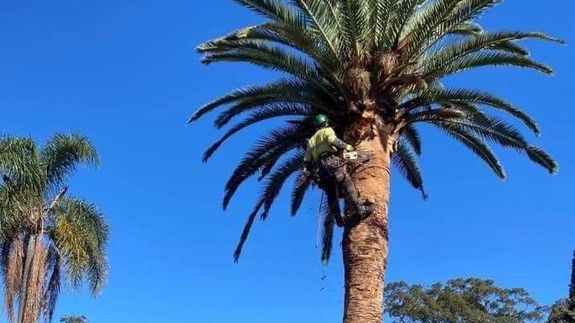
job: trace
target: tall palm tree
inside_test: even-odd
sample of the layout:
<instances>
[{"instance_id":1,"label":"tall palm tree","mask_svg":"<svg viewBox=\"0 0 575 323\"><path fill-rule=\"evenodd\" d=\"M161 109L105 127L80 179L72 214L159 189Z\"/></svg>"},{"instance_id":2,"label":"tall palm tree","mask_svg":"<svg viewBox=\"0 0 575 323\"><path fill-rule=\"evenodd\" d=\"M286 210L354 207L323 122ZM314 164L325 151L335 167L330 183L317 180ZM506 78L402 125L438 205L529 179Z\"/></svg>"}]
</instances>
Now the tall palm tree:
<instances>
[{"instance_id":1,"label":"tall palm tree","mask_svg":"<svg viewBox=\"0 0 575 323\"><path fill-rule=\"evenodd\" d=\"M528 142L516 127L491 113L501 111L523 123L532 133L539 134L539 128L534 120L516 106L493 94L475 89L449 88L441 83L446 78L474 68L505 65L531 69L552 75L552 68L530 59L528 51L517 42L529 38L562 42L539 32L503 31L486 31L473 20L501 1L497 0L233 0L267 19L260 24L243 28L198 46L203 63L230 62L247 62L264 68L281 72L283 78L266 84L249 86L235 90L206 104L193 114L190 123L223 106L227 106L215 119L215 127L220 128L245 115L205 152L204 161L208 160L225 141L245 128L272 118L285 117L282 124L259 139L239 163L226 184L223 205L225 209L239 187L248 179L259 173L264 186L243 231L235 255L237 259L257 215L265 220L282 187L293 174L296 178L292 193L292 214L295 215L311 182L301 174L302 154L306 140L314 131L311 116L319 112L329 115L338 135L362 150L370 152L374 158L353 170L353 181L362 196L377 203L376 215L352 228L344 230L342 244L345 272L345 295L344 322L381 322L383 281L388 251L388 211L390 171L393 164L409 182L425 196L422 176L416 160L422 149L417 126L428 123L461 143L483 160L502 179L506 174L487 142L495 143L523 154L553 174L558 166L548 154ZM333 216L325 216L323 260L328 261L332 243Z\"/></svg>"},{"instance_id":2,"label":"tall palm tree","mask_svg":"<svg viewBox=\"0 0 575 323\"><path fill-rule=\"evenodd\" d=\"M68 280L73 288L78 288L83 281L87 281L92 293L100 292L105 282L107 271L107 261L105 249L108 238L108 226L102 214L96 206L82 199L67 196L67 180L77 167L83 164L98 164L98 156L92 144L83 136L56 134L40 149L31 138L0 137L0 173L3 179L0 185L0 267L3 274L5 309L10 322L27 323L37 322L42 315L47 321L51 321L62 282Z\"/></svg>"}]
</instances>

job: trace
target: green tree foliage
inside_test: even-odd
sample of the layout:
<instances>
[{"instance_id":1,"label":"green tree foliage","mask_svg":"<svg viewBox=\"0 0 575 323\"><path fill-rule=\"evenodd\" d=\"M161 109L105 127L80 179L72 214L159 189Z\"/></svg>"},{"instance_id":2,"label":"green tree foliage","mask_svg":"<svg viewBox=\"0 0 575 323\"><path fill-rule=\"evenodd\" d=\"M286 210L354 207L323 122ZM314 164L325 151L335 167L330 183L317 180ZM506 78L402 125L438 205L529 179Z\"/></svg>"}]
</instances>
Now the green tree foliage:
<instances>
[{"instance_id":1,"label":"green tree foliage","mask_svg":"<svg viewBox=\"0 0 575 323\"><path fill-rule=\"evenodd\" d=\"M551 309L551 312L547 323L575 323L575 252L572 260L571 273L571 281L569 291L569 297L570 298L558 301Z\"/></svg>"},{"instance_id":2,"label":"green tree foliage","mask_svg":"<svg viewBox=\"0 0 575 323\"><path fill-rule=\"evenodd\" d=\"M437 283L429 288L425 288L419 285L410 285L404 282L391 283L385 289L385 304L386 312L396 323L452 323L456 322L475 323L517 323L540 322L546 313L546 308L539 305L523 288L506 289L496 286L493 281L472 278L450 280L444 285Z\"/></svg>"},{"instance_id":3,"label":"green tree foliage","mask_svg":"<svg viewBox=\"0 0 575 323\"><path fill-rule=\"evenodd\" d=\"M486 163L498 177L505 178L504 168L488 144L497 144L522 154L552 173L557 172L558 166L547 153L532 144L514 124L516 120L537 136L541 132L535 120L517 106L492 93L476 89L445 87L444 79L481 67L506 66L530 69L547 74L553 73L550 67L534 60L520 42L527 39L562 42L543 33L535 32L485 30L475 22L480 15L502 1L492 0L233 0L266 19L259 24L239 29L199 45L203 63L242 62L280 72L283 77L277 81L236 89L200 107L191 118L191 123L219 108L223 109L214 121L217 128L230 126L223 136L207 149L204 156L205 162L230 138L247 128L274 119L281 119L270 132L260 137L239 162L226 184L223 206L227 207L240 186L254 176L259 177L263 187L248 218L235 254L236 261L257 215L266 220L277 195L293 175L296 179L292 188L292 216L297 212L311 181L302 179L300 155L306 140L314 131L310 116L319 111L328 115L340 136L359 129L375 129L384 137L394 142L392 163L414 188L423 191L423 178L416 158L423 152L418 128L423 124L429 124L459 142ZM325 234L333 233L333 221L326 217ZM330 245L324 246L324 261L329 257ZM333 239L326 237L322 240L329 244Z\"/></svg>"},{"instance_id":4,"label":"green tree foliage","mask_svg":"<svg viewBox=\"0 0 575 323\"><path fill-rule=\"evenodd\" d=\"M82 199L66 195L69 176L73 174L77 167L85 164L94 165L98 163L98 154L87 138L77 135L56 134L42 148L38 147L32 139L7 136L0 138L0 227L0 265L4 286L4 297L6 313L11 322L25 323L36 322L42 314L47 321L51 321L62 283L67 282L76 289L83 281L87 282L92 293L98 293L104 285L107 273L106 245L108 240L108 226L102 214L95 205Z\"/></svg>"},{"instance_id":5,"label":"green tree foliage","mask_svg":"<svg viewBox=\"0 0 575 323\"><path fill-rule=\"evenodd\" d=\"M60 322L67 323L87 323L89 322L86 317L82 315L83 316L65 316L60 319Z\"/></svg>"}]
</instances>

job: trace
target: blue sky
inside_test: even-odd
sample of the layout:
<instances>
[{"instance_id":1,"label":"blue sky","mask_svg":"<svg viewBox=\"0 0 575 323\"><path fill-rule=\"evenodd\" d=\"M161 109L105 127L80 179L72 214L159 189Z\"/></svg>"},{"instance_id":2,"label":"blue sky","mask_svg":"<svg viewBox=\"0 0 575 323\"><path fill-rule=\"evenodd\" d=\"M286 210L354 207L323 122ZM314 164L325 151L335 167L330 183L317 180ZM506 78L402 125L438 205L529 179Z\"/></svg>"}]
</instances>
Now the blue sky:
<instances>
[{"instance_id":1,"label":"blue sky","mask_svg":"<svg viewBox=\"0 0 575 323\"><path fill-rule=\"evenodd\" d=\"M316 242L319 193L310 194L297 218L289 218L287 193L281 197L267 222L257 222L239 265L232 262L232 251L258 187L252 182L241 190L225 214L220 208L224 182L245 148L260 132L255 128L229 142L207 165L201 163L202 150L219 137L208 118L188 128L184 122L199 105L230 89L247 84L267 81L275 75L242 65L202 66L194 49L198 43L260 19L228 0L194 1L175 0L153 1L76 1L0 1L0 133L31 136L41 141L58 131L78 131L90 137L100 152L102 163L98 169L81 169L72 181L71 191L102 206L112 227L109 285L95 300L83 290L77 293L63 291L56 315L83 313L94 323L109 322L204 322L337 322L341 317L343 288L341 257L338 247L329 266L321 266ZM398 176L393 181L388 281L405 280L426 285L451 278L475 276L493 279L505 287L525 286L540 302L548 304L567 294L570 258L575 245L575 223L573 198L575 123L570 96L575 90L573 0L555 0L551 6L535 1L510 0L481 18L484 26L506 29L543 30L568 41L568 47L530 41L533 56L556 67L555 78L507 68L469 73L451 83L496 91L534 115L543 129L542 136L531 141L549 150L560 161L561 172L553 177L515 153L497 149L509 176L506 181L499 181L479 160L449 139L425 128L422 164L430 200L424 201Z\"/></svg>"}]
</instances>

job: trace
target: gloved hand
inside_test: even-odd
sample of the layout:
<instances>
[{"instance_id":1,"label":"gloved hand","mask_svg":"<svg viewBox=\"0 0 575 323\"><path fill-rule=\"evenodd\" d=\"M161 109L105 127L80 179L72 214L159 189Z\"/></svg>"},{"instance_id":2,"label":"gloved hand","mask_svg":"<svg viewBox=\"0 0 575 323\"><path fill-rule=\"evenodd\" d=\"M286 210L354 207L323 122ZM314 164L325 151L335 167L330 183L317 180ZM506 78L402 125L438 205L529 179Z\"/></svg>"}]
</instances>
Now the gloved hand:
<instances>
[{"instance_id":1,"label":"gloved hand","mask_svg":"<svg viewBox=\"0 0 575 323\"><path fill-rule=\"evenodd\" d=\"M354 147L351 145L347 144L346 147L345 151L346 150L348 152L350 152L355 151L355 147Z\"/></svg>"}]
</instances>

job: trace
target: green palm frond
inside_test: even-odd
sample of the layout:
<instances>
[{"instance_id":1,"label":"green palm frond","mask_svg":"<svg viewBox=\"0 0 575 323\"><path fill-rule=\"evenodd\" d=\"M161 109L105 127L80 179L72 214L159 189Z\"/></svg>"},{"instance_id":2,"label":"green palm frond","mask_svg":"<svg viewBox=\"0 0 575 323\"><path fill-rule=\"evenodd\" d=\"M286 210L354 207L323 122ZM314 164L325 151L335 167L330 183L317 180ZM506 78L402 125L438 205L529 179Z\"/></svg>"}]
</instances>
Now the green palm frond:
<instances>
[{"instance_id":1,"label":"green palm frond","mask_svg":"<svg viewBox=\"0 0 575 323\"><path fill-rule=\"evenodd\" d=\"M333 238L335 222L335 216L340 216L333 214L329 206L330 202L329 199L335 198L331 194L327 194L321 207L321 215L322 219L321 224L322 225L321 232L322 239L321 242L321 261L326 265L329 261L331 256L331 252L333 247ZM334 201L331 203L336 203Z\"/></svg>"},{"instance_id":2,"label":"green palm frond","mask_svg":"<svg viewBox=\"0 0 575 323\"><path fill-rule=\"evenodd\" d=\"M341 5L342 27L341 31L343 40L345 45L343 49L344 51L342 56L347 58L356 57L362 57L366 52L367 46L366 42L369 41L367 33L369 31L368 24L368 19L366 7L362 0L344 0Z\"/></svg>"},{"instance_id":3,"label":"green palm frond","mask_svg":"<svg viewBox=\"0 0 575 323\"><path fill-rule=\"evenodd\" d=\"M423 184L423 179L421 173L419 165L418 167L417 159L413 151L409 148L405 142L400 141L395 152L392 157L392 162L396 168L413 187L421 192L423 198L427 200L427 195L424 189Z\"/></svg>"},{"instance_id":4,"label":"green palm frond","mask_svg":"<svg viewBox=\"0 0 575 323\"><path fill-rule=\"evenodd\" d=\"M393 10L393 14L390 18L386 30L386 37L382 37L380 43L380 49L387 51L392 49L392 47L396 47L399 43L401 35L409 19L426 0L398 0L394 2Z\"/></svg>"},{"instance_id":5,"label":"green palm frond","mask_svg":"<svg viewBox=\"0 0 575 323\"><path fill-rule=\"evenodd\" d=\"M262 214L262 219L266 219L275 199L279 194L287 179L296 172L302 168L304 152L300 151L292 156L267 177L267 182L264 187L263 197L265 197L264 202L264 211Z\"/></svg>"},{"instance_id":6,"label":"green palm frond","mask_svg":"<svg viewBox=\"0 0 575 323\"><path fill-rule=\"evenodd\" d=\"M299 210L303 201L305 194L311 185L312 181L309 174L306 175L303 171L300 171L297 176L292 190L291 197L291 216L295 216Z\"/></svg>"},{"instance_id":7,"label":"green palm frond","mask_svg":"<svg viewBox=\"0 0 575 323\"><path fill-rule=\"evenodd\" d=\"M39 153L34 142L31 138L21 138L5 136L0 139L0 175L6 176L16 186L29 191L40 192L44 191L45 185L45 174L42 169Z\"/></svg>"},{"instance_id":8,"label":"green palm frond","mask_svg":"<svg viewBox=\"0 0 575 323\"><path fill-rule=\"evenodd\" d=\"M281 80L264 85L256 86L252 86L236 90L213 101L199 108L192 116L189 120L189 123L194 122L206 114L221 106L234 103L239 104L247 102L278 102L291 102L308 103L317 101L317 92L314 92L313 86L308 83L297 80Z\"/></svg>"},{"instance_id":9,"label":"green palm frond","mask_svg":"<svg viewBox=\"0 0 575 323\"><path fill-rule=\"evenodd\" d=\"M490 93L475 90L463 89L447 89L433 88L428 91L422 93L418 96L402 104L401 109L411 111L420 108L425 108L432 105L445 103L454 104L475 104L490 107L504 111L517 118L536 134L540 134L540 130L534 119L510 103Z\"/></svg>"},{"instance_id":10,"label":"green palm frond","mask_svg":"<svg viewBox=\"0 0 575 323\"><path fill-rule=\"evenodd\" d=\"M308 20L308 25L312 26L318 39L322 39L328 49L329 47L330 56L333 56L338 62L339 60L342 46L340 38L342 29L339 18L336 14L329 2L320 0L292 0L293 4L298 7Z\"/></svg>"},{"instance_id":11,"label":"green palm frond","mask_svg":"<svg viewBox=\"0 0 575 323\"><path fill-rule=\"evenodd\" d=\"M381 42L382 38L386 37L385 32L390 19L392 15L393 3L398 1L396 0L369 0L368 2L370 35L370 38L375 46Z\"/></svg>"},{"instance_id":12,"label":"green palm frond","mask_svg":"<svg viewBox=\"0 0 575 323\"><path fill-rule=\"evenodd\" d=\"M330 87L323 77L316 68L303 58L286 51L279 47L266 44L265 42L251 41L245 41L241 47L237 47L226 52L208 53L202 59L203 64L210 64L216 62L244 62L253 64L264 68L282 72L309 82L321 89L325 94L329 95L333 93L334 89Z\"/></svg>"},{"instance_id":13,"label":"green palm frond","mask_svg":"<svg viewBox=\"0 0 575 323\"><path fill-rule=\"evenodd\" d=\"M556 174L559 170L559 166L551 156L543 150L541 148L533 146L529 146L526 151L529 158L533 161L547 169L551 174Z\"/></svg>"},{"instance_id":14,"label":"green palm frond","mask_svg":"<svg viewBox=\"0 0 575 323\"><path fill-rule=\"evenodd\" d=\"M490 32L481 34L473 37L469 37L446 46L434 53L428 59L422 60L421 65L423 68L423 74L429 74L429 71L440 70L461 58L473 53L486 49L494 49L509 48L509 46L514 46L509 51L513 54L519 53L521 56L525 56L525 51L516 47L514 43L509 42L525 39L538 39L562 43L561 41L553 38L543 33L535 32Z\"/></svg>"},{"instance_id":15,"label":"green palm frond","mask_svg":"<svg viewBox=\"0 0 575 323\"><path fill-rule=\"evenodd\" d=\"M252 113L250 116L231 128L217 141L210 146L205 152L202 160L206 163L225 141L242 130L254 124L273 118L288 116L304 116L310 114L310 108L304 105L291 104L282 106L273 105L268 107L264 110Z\"/></svg>"},{"instance_id":16,"label":"green palm frond","mask_svg":"<svg viewBox=\"0 0 575 323\"><path fill-rule=\"evenodd\" d=\"M453 25L450 31L450 34L455 35L473 36L481 34L483 30L482 26L474 22L470 21L466 21L461 23Z\"/></svg>"},{"instance_id":17,"label":"green palm frond","mask_svg":"<svg viewBox=\"0 0 575 323\"><path fill-rule=\"evenodd\" d=\"M413 150L418 156L421 155L421 141L420 136L417 130L414 126L413 124L409 124L403 129L401 133L401 137L405 139L410 145Z\"/></svg>"},{"instance_id":18,"label":"green palm frond","mask_svg":"<svg viewBox=\"0 0 575 323\"><path fill-rule=\"evenodd\" d=\"M73 287L78 287L85 276L93 293L98 293L104 285L107 274L106 256L104 247L107 243L109 229L101 213L96 206L79 199L64 199L55 210L55 221L50 233L53 241L61 256L66 271L66 275Z\"/></svg>"},{"instance_id":19,"label":"green palm frond","mask_svg":"<svg viewBox=\"0 0 575 323\"><path fill-rule=\"evenodd\" d=\"M310 125L300 125L298 126L288 126L273 131L258 142L251 151L247 153L231 175L226 185L223 205L224 209L228 207L229 202L239 186L247 179L252 176L266 164L270 160L276 160L288 152L296 148L301 146L302 141L309 136L312 131Z\"/></svg>"},{"instance_id":20,"label":"green palm frond","mask_svg":"<svg viewBox=\"0 0 575 323\"><path fill-rule=\"evenodd\" d=\"M99 162L99 158L95 148L92 144L86 137L76 134L55 134L45 145L41 152L42 160L45 165L47 174L47 181L52 185L63 185L66 180L67 176L71 174L80 164L93 164L97 165Z\"/></svg>"},{"instance_id":21,"label":"green palm frond","mask_svg":"<svg viewBox=\"0 0 575 323\"><path fill-rule=\"evenodd\" d=\"M408 60L415 54L421 52L421 49L426 47L447 32L451 26L446 25L446 20L457 6L460 0L437 0L424 6L407 24L403 33L400 47L403 54ZM463 21L453 21L454 25ZM442 30L438 31L436 30L441 27Z\"/></svg>"},{"instance_id":22,"label":"green palm frond","mask_svg":"<svg viewBox=\"0 0 575 323\"><path fill-rule=\"evenodd\" d=\"M264 221L267 217L275 199L279 194L287 179L299 169L301 168L302 163L303 153L301 152L294 155L280 166L271 174L268 177L261 194L259 200L251 214L249 215L241 235L238 243L234 252L234 260L237 262L240 258L243 247L248 237L256 217L258 213L262 210L261 217Z\"/></svg>"},{"instance_id":23,"label":"green palm frond","mask_svg":"<svg viewBox=\"0 0 575 323\"><path fill-rule=\"evenodd\" d=\"M433 70L425 70L423 73L423 79L434 79L447 77L458 73L467 71L474 68L490 66L511 66L535 70L545 74L552 75L553 73L553 69L546 65L535 61L524 56L510 53L494 51L485 51L467 55L457 59L449 64Z\"/></svg>"},{"instance_id":24,"label":"green palm frond","mask_svg":"<svg viewBox=\"0 0 575 323\"><path fill-rule=\"evenodd\" d=\"M247 220L242 231L239 241L234 251L234 262L238 262L245 243L246 242L252 227L258 214L261 209L263 205L263 201L262 199L255 205L254 209L250 215L249 215Z\"/></svg>"},{"instance_id":25,"label":"green palm frond","mask_svg":"<svg viewBox=\"0 0 575 323\"><path fill-rule=\"evenodd\" d=\"M285 3L279 0L234 0L234 1L247 8L272 20L279 21L293 26L302 29L306 27L305 21L300 16L293 8L293 7L285 5Z\"/></svg>"},{"instance_id":26,"label":"green palm frond","mask_svg":"<svg viewBox=\"0 0 575 323\"><path fill-rule=\"evenodd\" d=\"M434 124L446 133L467 147L488 165L498 177L505 179L506 177L505 171L497 158L493 152L485 142L478 136L472 132L462 129L458 127L454 127L448 124Z\"/></svg>"}]
</instances>

